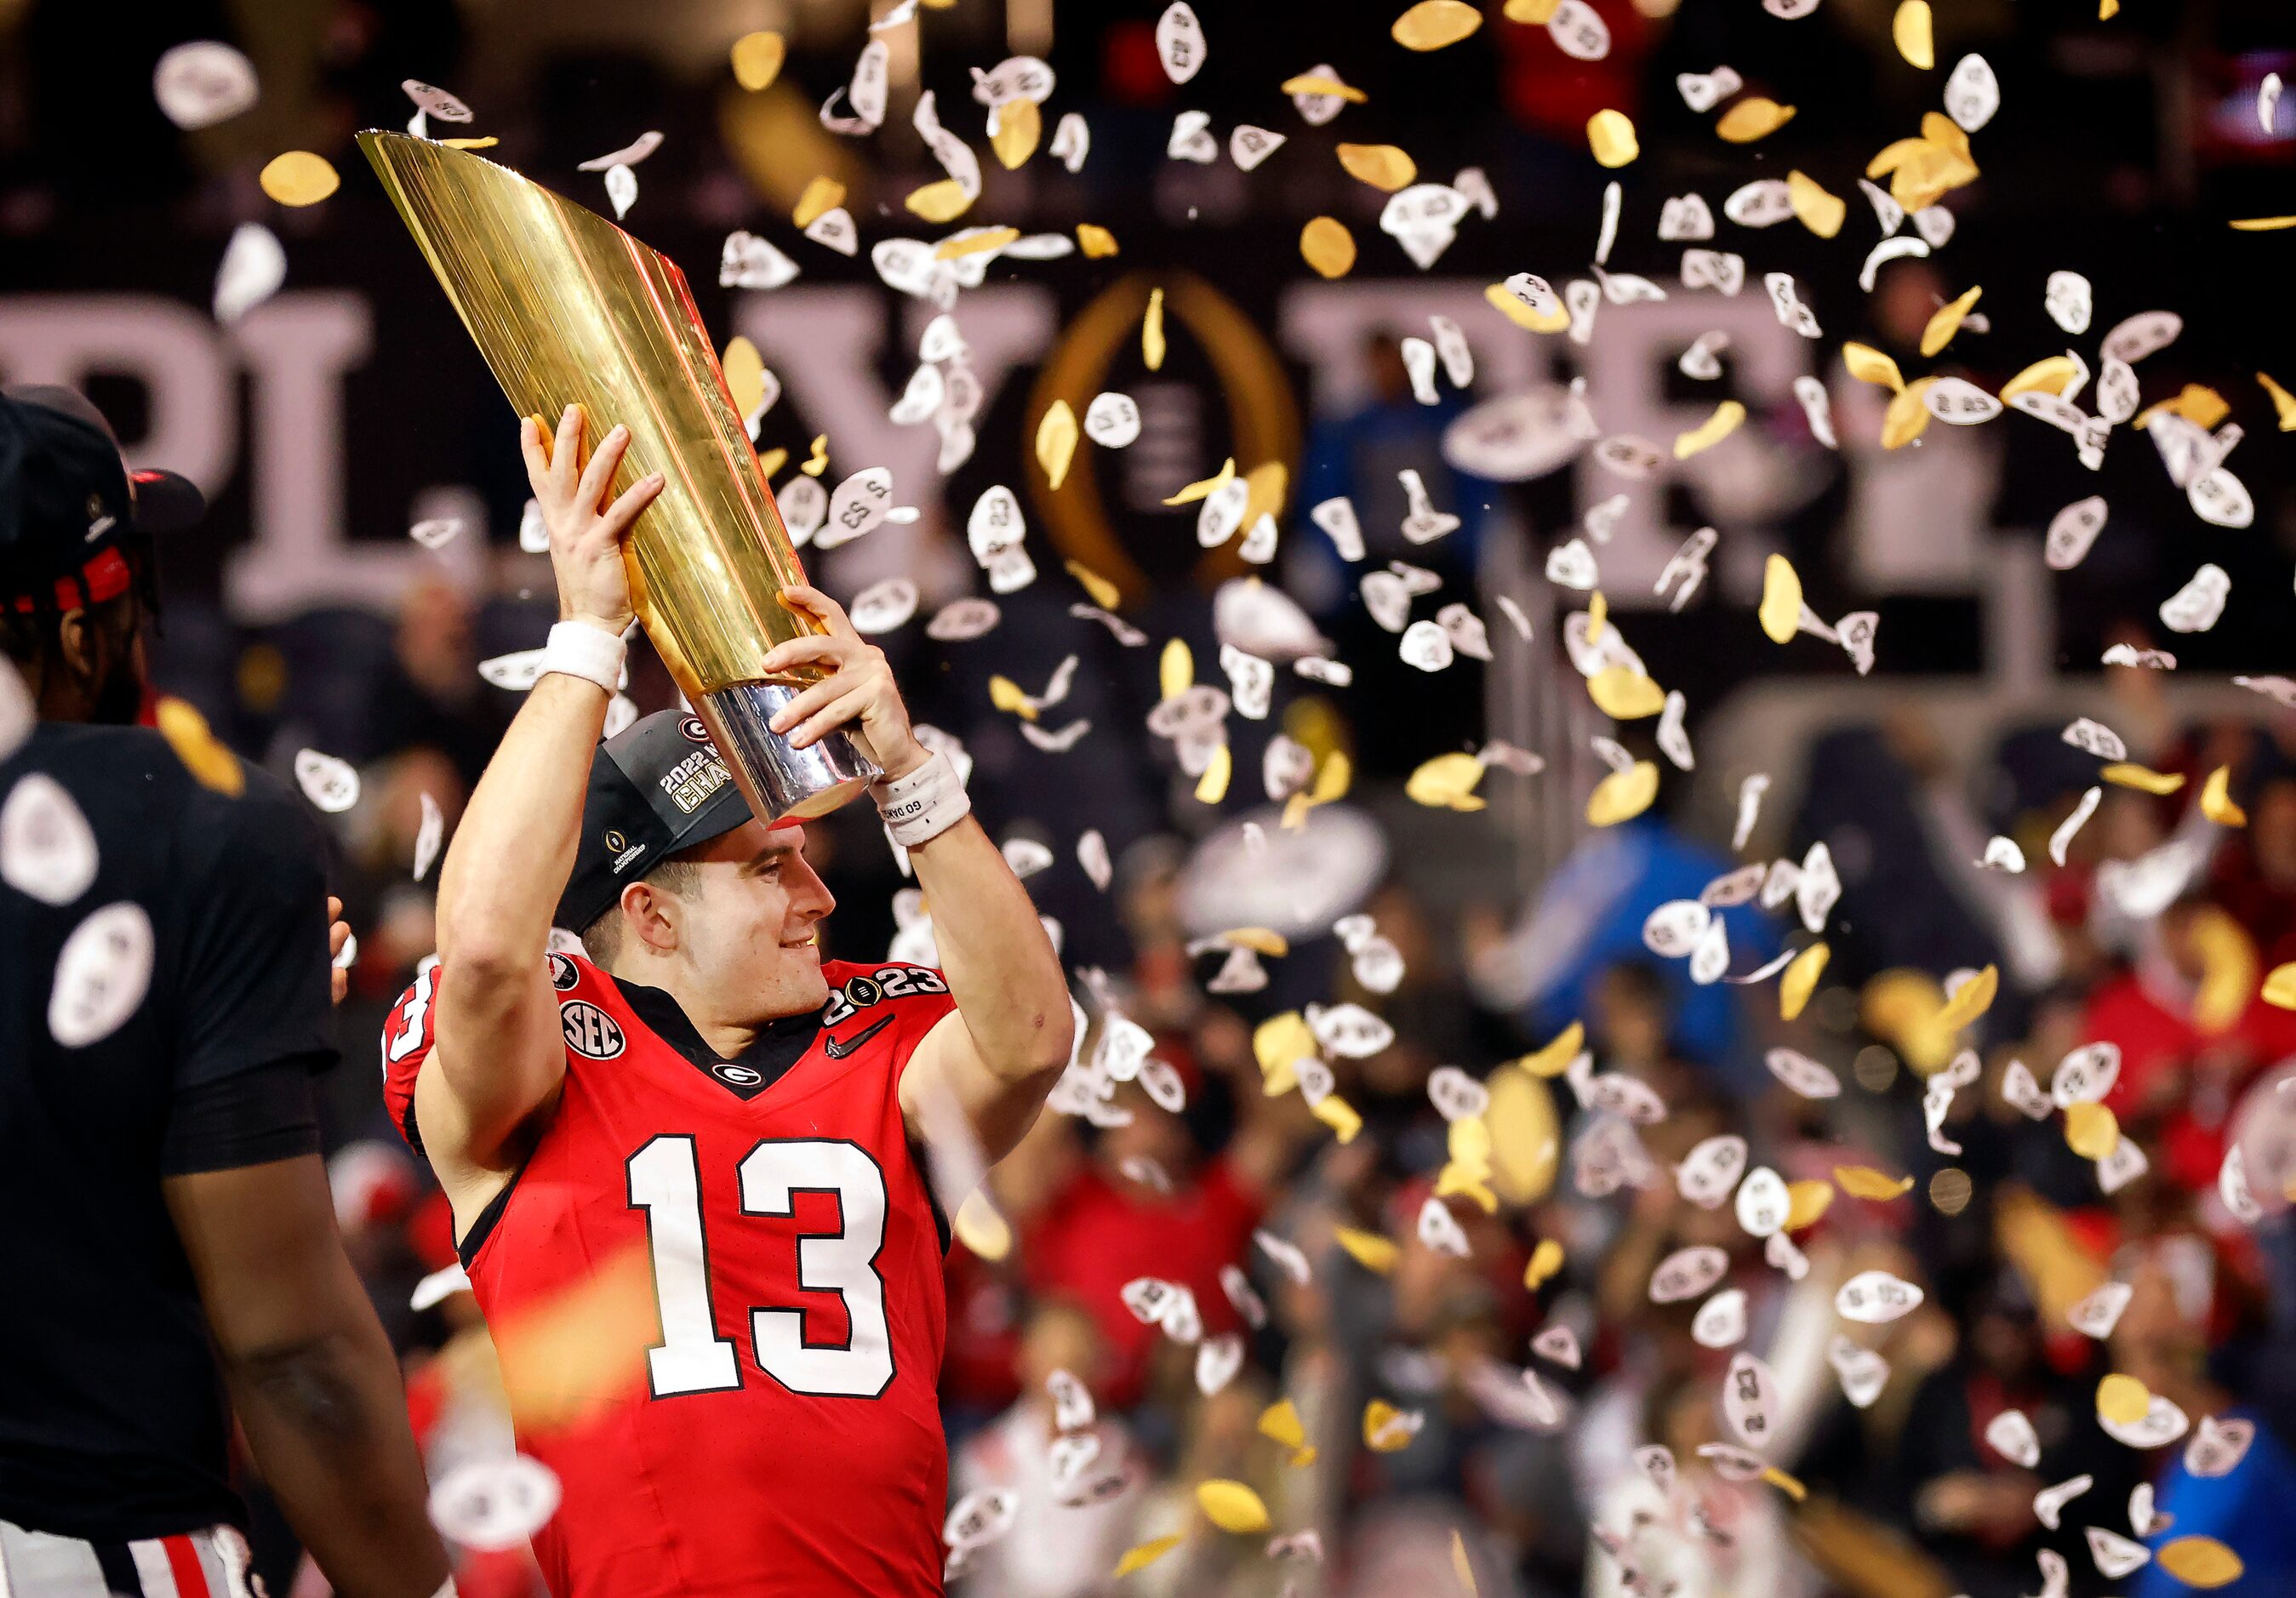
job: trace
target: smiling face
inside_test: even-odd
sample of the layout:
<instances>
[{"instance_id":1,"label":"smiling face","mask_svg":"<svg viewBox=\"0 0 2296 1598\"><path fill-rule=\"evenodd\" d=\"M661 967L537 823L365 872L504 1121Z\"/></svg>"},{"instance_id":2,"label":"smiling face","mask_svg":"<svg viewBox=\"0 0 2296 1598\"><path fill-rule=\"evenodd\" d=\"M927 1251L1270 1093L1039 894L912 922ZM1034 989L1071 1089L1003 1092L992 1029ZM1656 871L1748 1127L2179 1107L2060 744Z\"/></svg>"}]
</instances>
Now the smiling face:
<instances>
[{"instance_id":1,"label":"smiling face","mask_svg":"<svg viewBox=\"0 0 2296 1598\"><path fill-rule=\"evenodd\" d=\"M818 923L835 906L832 896L804 856L805 831L796 824L771 829L755 819L676 856L693 869L686 887L666 892L649 883L625 891L624 956L614 963L617 973L667 987L693 1010L696 1003L713 1016L749 1024L821 1009L829 997L816 935Z\"/></svg>"}]
</instances>

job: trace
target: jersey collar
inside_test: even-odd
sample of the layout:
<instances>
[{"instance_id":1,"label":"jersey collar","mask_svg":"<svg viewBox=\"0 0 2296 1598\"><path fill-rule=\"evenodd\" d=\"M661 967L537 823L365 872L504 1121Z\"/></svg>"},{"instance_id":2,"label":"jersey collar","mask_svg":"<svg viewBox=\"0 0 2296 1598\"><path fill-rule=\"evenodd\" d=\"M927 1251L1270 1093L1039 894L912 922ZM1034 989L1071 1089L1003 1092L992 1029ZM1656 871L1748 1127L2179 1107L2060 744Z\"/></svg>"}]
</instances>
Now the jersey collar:
<instances>
[{"instance_id":1,"label":"jersey collar","mask_svg":"<svg viewBox=\"0 0 2296 1598\"><path fill-rule=\"evenodd\" d=\"M731 1059L720 1056L705 1042L673 996L665 991L618 978L614 980L634 1016L711 1082L746 1102L768 1090L808 1053L822 1027L819 1011L774 1019L761 1026L749 1046Z\"/></svg>"}]
</instances>

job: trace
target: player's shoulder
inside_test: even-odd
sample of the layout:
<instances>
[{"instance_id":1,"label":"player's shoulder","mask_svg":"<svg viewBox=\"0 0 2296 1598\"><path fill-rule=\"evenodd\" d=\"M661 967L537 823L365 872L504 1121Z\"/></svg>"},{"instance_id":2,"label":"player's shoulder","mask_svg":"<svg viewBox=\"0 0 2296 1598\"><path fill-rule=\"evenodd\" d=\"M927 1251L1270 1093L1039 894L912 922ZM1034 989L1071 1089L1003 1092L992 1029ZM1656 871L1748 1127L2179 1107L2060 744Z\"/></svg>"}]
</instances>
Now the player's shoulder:
<instances>
[{"instance_id":1,"label":"player's shoulder","mask_svg":"<svg viewBox=\"0 0 2296 1598\"><path fill-rule=\"evenodd\" d=\"M945 977L936 968L899 961L857 962L824 961L822 972L832 991L823 1014L824 1026L834 1027L858 1012L889 1006L896 1013L931 1013L935 1019L953 1004Z\"/></svg>"},{"instance_id":2,"label":"player's shoulder","mask_svg":"<svg viewBox=\"0 0 2296 1598\"><path fill-rule=\"evenodd\" d=\"M390 1118L412 1148L422 1150L414 1110L415 1084L422 1066L436 1045L436 996L443 968L435 957L425 962L387 1013L381 1040L386 1106ZM595 1030L621 1038L622 1024L603 1013L600 1006L616 1001L610 978L584 955L554 948L544 956L551 984L562 1012L575 1004L596 1015ZM576 1048L575 1034L569 1027L569 1048Z\"/></svg>"}]
</instances>

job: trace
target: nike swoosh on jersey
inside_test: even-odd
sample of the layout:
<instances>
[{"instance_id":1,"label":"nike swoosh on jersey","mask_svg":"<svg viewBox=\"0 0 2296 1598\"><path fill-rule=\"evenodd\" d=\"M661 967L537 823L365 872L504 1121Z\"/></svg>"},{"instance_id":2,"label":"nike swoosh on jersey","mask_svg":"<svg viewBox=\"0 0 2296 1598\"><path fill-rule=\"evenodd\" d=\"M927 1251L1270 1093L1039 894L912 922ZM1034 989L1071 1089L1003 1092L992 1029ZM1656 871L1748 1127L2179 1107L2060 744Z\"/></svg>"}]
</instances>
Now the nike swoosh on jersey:
<instances>
[{"instance_id":1,"label":"nike swoosh on jersey","mask_svg":"<svg viewBox=\"0 0 2296 1598\"><path fill-rule=\"evenodd\" d=\"M849 1056L877 1033L890 1024L893 1018L890 1013L844 1041L832 1037L824 1044L824 1052L831 1059L840 1060Z\"/></svg>"}]
</instances>

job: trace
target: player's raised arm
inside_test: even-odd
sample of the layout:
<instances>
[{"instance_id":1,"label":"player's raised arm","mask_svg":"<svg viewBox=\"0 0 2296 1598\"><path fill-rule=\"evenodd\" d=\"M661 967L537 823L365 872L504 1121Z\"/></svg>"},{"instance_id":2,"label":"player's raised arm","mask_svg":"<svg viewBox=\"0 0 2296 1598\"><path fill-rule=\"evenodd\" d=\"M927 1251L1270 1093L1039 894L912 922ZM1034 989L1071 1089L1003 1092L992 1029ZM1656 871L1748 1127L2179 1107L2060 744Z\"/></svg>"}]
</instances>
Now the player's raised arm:
<instances>
[{"instance_id":1,"label":"player's raised arm","mask_svg":"<svg viewBox=\"0 0 2296 1598\"><path fill-rule=\"evenodd\" d=\"M969 815L911 847L910 861L931 906L943 970L956 1007L921 1041L901 1080L901 1102L913 1133L923 1135L919 1104L935 1092L946 1093L964 1110L989 1159L1002 1158L1027 1131L1070 1055L1074 1026L1064 974L1028 894L985 831ZM840 606L816 588L793 585L783 597L828 627L828 634L780 644L767 659L775 669L808 662L827 667L832 674L797 696L776 716L774 728L801 746L841 725L853 731L884 773L877 796L898 835L907 815L924 824L936 806L962 802L962 791L944 758L931 756L916 740L883 653L858 635Z\"/></svg>"},{"instance_id":2,"label":"player's raised arm","mask_svg":"<svg viewBox=\"0 0 2296 1598\"><path fill-rule=\"evenodd\" d=\"M629 438L619 426L603 437L586 470L577 471L584 417L570 406L549 443L534 420L521 422L521 442L531 484L546 524L562 614L540 676L477 784L442 864L439 890L436 1046L416 1087L427 1147L483 1168L497 1168L503 1146L557 1088L564 1065L556 1008L544 961L554 910L572 867L592 750L602 732L633 610L620 545L637 515L661 490L660 473L644 479L608 504L605 495Z\"/></svg>"}]
</instances>

